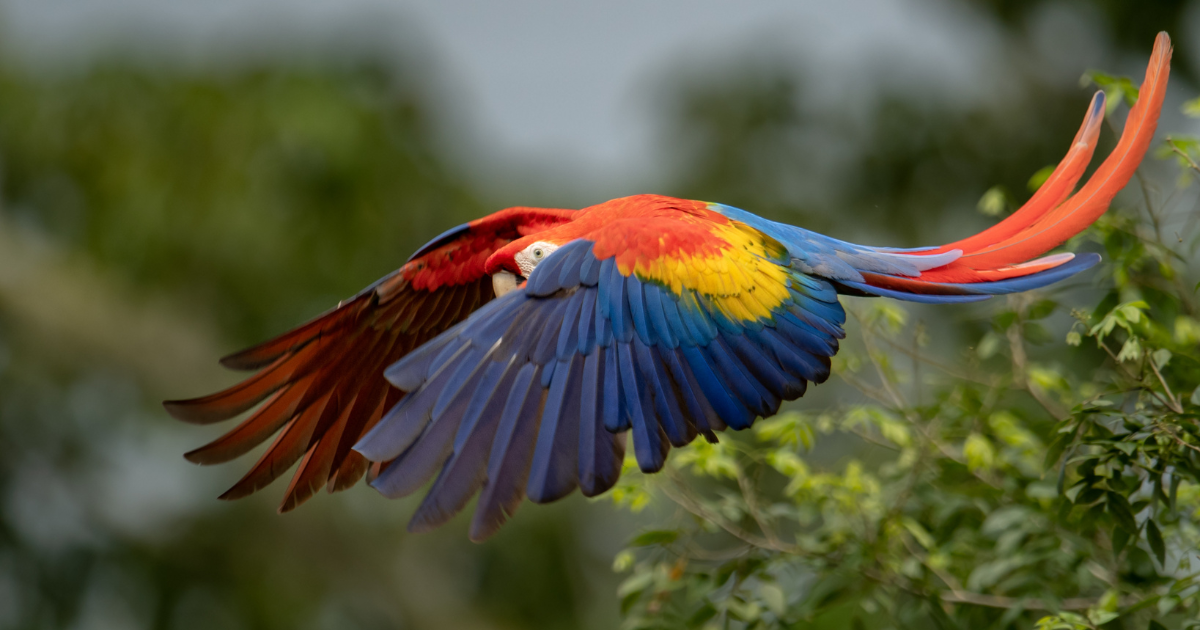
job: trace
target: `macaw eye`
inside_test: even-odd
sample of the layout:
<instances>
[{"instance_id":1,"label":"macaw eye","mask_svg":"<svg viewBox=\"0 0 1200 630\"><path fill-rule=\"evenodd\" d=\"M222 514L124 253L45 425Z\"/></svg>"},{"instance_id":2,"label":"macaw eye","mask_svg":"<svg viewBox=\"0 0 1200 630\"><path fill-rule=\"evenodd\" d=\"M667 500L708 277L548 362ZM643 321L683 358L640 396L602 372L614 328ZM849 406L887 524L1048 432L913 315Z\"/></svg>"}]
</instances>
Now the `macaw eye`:
<instances>
[{"instance_id":1,"label":"macaw eye","mask_svg":"<svg viewBox=\"0 0 1200 630\"><path fill-rule=\"evenodd\" d=\"M543 258L545 254L543 248L536 248L532 250L531 254L534 259L539 261Z\"/></svg>"}]
</instances>

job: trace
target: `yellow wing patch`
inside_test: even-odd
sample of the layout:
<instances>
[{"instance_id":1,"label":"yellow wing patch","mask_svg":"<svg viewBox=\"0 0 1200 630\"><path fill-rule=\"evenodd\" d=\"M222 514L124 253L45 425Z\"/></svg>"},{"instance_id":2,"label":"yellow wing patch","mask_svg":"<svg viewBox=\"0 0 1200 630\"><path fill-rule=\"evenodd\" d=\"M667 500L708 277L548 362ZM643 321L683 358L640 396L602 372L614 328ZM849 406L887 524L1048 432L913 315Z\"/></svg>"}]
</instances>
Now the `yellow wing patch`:
<instances>
[{"instance_id":1,"label":"yellow wing patch","mask_svg":"<svg viewBox=\"0 0 1200 630\"><path fill-rule=\"evenodd\" d=\"M771 320L775 311L790 298L788 286L789 269L778 261L787 261L787 250L779 242L744 223L730 221L726 224L711 224L706 226L719 245L715 247L696 248L691 252L680 250L654 258L617 259L618 269L624 275L635 274L639 280L665 286L678 296L689 290L697 291L704 301L734 321Z\"/></svg>"}]
</instances>

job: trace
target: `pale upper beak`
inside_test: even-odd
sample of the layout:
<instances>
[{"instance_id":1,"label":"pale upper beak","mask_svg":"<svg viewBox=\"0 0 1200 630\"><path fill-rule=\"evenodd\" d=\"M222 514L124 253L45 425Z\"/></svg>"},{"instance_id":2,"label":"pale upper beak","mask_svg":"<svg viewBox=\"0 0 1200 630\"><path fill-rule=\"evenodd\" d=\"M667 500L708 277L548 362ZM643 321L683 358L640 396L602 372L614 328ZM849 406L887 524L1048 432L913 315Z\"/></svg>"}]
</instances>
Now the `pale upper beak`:
<instances>
[{"instance_id":1,"label":"pale upper beak","mask_svg":"<svg viewBox=\"0 0 1200 630\"><path fill-rule=\"evenodd\" d=\"M494 292L496 297L500 297L514 290L518 287L519 281L518 277L513 273L506 271L501 271L493 274L492 279Z\"/></svg>"}]
</instances>

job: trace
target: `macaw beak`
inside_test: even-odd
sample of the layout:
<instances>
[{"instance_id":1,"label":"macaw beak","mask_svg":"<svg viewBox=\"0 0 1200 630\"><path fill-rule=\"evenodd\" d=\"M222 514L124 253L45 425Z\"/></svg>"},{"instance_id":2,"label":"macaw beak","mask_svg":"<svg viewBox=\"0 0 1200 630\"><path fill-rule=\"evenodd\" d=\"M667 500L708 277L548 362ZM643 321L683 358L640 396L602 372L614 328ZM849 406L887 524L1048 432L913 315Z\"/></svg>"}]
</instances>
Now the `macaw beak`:
<instances>
[{"instance_id":1,"label":"macaw beak","mask_svg":"<svg viewBox=\"0 0 1200 630\"><path fill-rule=\"evenodd\" d=\"M500 297L518 288L519 284L524 280L511 272L505 271L500 271L492 275L493 288L496 297Z\"/></svg>"}]
</instances>

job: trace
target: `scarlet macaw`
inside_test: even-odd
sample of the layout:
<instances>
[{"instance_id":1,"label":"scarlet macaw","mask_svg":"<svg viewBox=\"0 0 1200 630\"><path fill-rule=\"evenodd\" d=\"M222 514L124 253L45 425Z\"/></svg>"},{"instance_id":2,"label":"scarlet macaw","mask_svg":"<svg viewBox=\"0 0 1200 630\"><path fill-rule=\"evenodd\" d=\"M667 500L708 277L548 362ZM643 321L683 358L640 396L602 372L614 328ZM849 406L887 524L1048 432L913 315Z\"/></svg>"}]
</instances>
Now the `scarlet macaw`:
<instances>
[{"instance_id":1,"label":"scarlet macaw","mask_svg":"<svg viewBox=\"0 0 1200 630\"><path fill-rule=\"evenodd\" d=\"M720 204L646 195L621 198L577 211L520 207L505 210L448 231L421 248L402 267L315 320L266 343L221 359L225 367L257 373L232 388L206 397L164 403L174 417L201 425L226 420L263 403L252 415L223 437L185 455L195 464L225 463L279 433L254 467L221 498L241 498L267 485L300 459L279 511L290 511L326 485L330 492L347 488L370 470L370 484L387 497L406 496L435 479L409 526L417 532L443 524L480 491L470 536L477 541L494 533L525 497L542 504L579 490L588 497L604 492L618 481L629 432L638 464L646 473L660 470L671 446L682 447L700 434L712 442L724 428L744 429L827 378L846 318L837 295L876 296L926 303L970 302L1046 286L1097 264L1098 254L1040 256L1090 225L1135 172L1153 136L1165 93L1171 53L1169 37L1159 34L1139 96L1114 151L1076 195L1071 193L1093 154L1105 108L1104 92L1096 93L1069 152L1038 191L1019 211L975 236L937 248L899 249L854 245Z\"/></svg>"}]
</instances>

